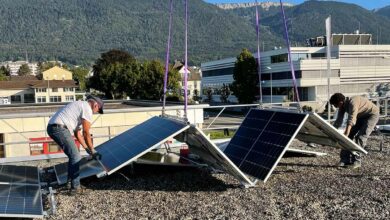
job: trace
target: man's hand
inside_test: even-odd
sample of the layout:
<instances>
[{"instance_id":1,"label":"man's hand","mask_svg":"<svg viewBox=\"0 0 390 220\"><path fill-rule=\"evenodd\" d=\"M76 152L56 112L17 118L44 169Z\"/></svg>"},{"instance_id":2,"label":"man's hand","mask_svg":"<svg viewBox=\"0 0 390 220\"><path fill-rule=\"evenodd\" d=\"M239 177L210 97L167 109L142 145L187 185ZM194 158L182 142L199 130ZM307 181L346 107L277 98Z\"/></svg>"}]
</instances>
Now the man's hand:
<instances>
[{"instance_id":1,"label":"man's hand","mask_svg":"<svg viewBox=\"0 0 390 220\"><path fill-rule=\"evenodd\" d=\"M101 154L95 151L92 155L92 158L95 160L101 160L102 156Z\"/></svg>"}]
</instances>

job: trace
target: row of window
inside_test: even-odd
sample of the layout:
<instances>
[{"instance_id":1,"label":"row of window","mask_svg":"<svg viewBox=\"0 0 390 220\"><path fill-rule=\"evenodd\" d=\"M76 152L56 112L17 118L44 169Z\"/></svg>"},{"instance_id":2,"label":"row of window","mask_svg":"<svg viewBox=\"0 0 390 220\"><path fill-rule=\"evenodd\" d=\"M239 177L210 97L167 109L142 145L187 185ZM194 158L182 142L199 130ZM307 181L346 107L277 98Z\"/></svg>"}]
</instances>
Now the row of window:
<instances>
[{"instance_id":1,"label":"row of window","mask_svg":"<svg viewBox=\"0 0 390 220\"><path fill-rule=\"evenodd\" d=\"M24 94L24 103L35 103L35 98L34 94ZM22 103L22 99L21 95L14 95L12 96L11 97L11 103L13 104ZM50 102L62 102L62 97L60 96L50 96ZM36 102L39 103L46 103L47 101L47 100L46 96L37 96L37 98ZM71 102L75 100L73 95L68 95L66 96L65 97L65 102Z\"/></svg>"},{"instance_id":2,"label":"row of window","mask_svg":"<svg viewBox=\"0 0 390 220\"><path fill-rule=\"evenodd\" d=\"M35 91L37 93L45 93L47 92L47 88L36 88ZM74 88L63 88L63 91L66 92L73 92L74 90ZM52 88L52 90L50 91L54 92L58 92L58 88Z\"/></svg>"},{"instance_id":3,"label":"row of window","mask_svg":"<svg viewBox=\"0 0 390 220\"><path fill-rule=\"evenodd\" d=\"M50 102L62 102L62 97L60 96L50 96ZM46 103L46 96L38 96L37 99L37 103ZM74 101L74 96L65 96L65 102L70 102Z\"/></svg>"}]
</instances>

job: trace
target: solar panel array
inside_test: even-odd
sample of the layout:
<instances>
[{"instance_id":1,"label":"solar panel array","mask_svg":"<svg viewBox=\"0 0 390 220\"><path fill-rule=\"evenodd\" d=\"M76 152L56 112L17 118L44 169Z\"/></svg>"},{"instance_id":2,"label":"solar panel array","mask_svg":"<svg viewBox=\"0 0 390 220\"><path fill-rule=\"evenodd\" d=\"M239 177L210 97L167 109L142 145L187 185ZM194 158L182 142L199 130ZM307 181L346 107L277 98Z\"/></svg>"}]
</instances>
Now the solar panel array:
<instances>
[{"instance_id":1,"label":"solar panel array","mask_svg":"<svg viewBox=\"0 0 390 220\"><path fill-rule=\"evenodd\" d=\"M39 184L39 177L38 168L36 167L25 166L5 165L0 165L0 183L4 183L9 184L7 183L16 184Z\"/></svg>"},{"instance_id":2,"label":"solar panel array","mask_svg":"<svg viewBox=\"0 0 390 220\"><path fill-rule=\"evenodd\" d=\"M38 167L6 165L0 165L0 217L12 217L33 218L37 217L39 218L43 217L43 210L41 190Z\"/></svg>"},{"instance_id":3,"label":"solar panel array","mask_svg":"<svg viewBox=\"0 0 390 220\"><path fill-rule=\"evenodd\" d=\"M24 185L4 184L0 186L0 217L43 217L43 212L41 190L39 185Z\"/></svg>"},{"instance_id":4,"label":"solar panel array","mask_svg":"<svg viewBox=\"0 0 390 220\"><path fill-rule=\"evenodd\" d=\"M102 156L100 161L104 166L108 174L110 174L120 168L141 156L149 150L158 146L168 139L174 136L188 128L187 124L171 119L158 117L154 117L130 129L100 145L96 149Z\"/></svg>"},{"instance_id":5,"label":"solar panel array","mask_svg":"<svg viewBox=\"0 0 390 220\"><path fill-rule=\"evenodd\" d=\"M307 116L307 114L288 112L252 109L248 114L227 147L224 152L235 165L242 171L265 182L275 167L290 143L294 138Z\"/></svg>"}]
</instances>

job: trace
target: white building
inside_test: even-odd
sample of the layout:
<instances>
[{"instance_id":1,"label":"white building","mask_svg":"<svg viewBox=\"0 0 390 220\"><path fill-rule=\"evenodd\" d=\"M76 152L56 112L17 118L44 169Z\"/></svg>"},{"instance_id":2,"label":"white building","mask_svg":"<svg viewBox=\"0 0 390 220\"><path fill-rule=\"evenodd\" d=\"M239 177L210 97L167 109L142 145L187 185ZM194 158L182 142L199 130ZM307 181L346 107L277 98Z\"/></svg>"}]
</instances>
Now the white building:
<instances>
[{"instance_id":1,"label":"white building","mask_svg":"<svg viewBox=\"0 0 390 220\"><path fill-rule=\"evenodd\" d=\"M382 86L390 83L390 45L338 45L331 48L332 53L331 64L331 75L330 77L331 89L330 93L339 92L343 93L348 96L374 93L378 86ZM327 70L326 47L292 47L291 49L300 100L303 101L312 101L323 102L327 100ZM263 102L280 102L291 100L293 93L293 88L292 76L287 56L287 49L279 49L261 53L261 75L263 91ZM219 101L218 90L225 84L231 84L233 81L233 69L237 58L226 59L202 63L201 68L203 73L202 82L202 93L203 97L208 88L213 89L215 95L212 100ZM234 96L230 96L229 101L237 101Z\"/></svg>"},{"instance_id":2,"label":"white building","mask_svg":"<svg viewBox=\"0 0 390 220\"><path fill-rule=\"evenodd\" d=\"M14 61L16 62L11 61L7 61L2 63L1 62L0 66L4 66L9 68L10 70L10 75L16 76L17 75L20 68L23 64L27 64L29 68L31 71L31 75L37 75L38 71L38 63L31 63L24 61Z\"/></svg>"}]
</instances>

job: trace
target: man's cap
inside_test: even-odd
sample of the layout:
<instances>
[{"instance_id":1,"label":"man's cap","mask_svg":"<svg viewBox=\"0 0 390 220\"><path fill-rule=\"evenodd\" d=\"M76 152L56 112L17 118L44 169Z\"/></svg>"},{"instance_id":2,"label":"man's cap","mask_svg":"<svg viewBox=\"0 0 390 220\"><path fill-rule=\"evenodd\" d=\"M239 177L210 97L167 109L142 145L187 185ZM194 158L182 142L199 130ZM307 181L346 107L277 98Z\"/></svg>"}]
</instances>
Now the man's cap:
<instances>
[{"instance_id":1,"label":"man's cap","mask_svg":"<svg viewBox=\"0 0 390 220\"><path fill-rule=\"evenodd\" d=\"M98 97L90 95L89 94L86 98L88 99L86 100L93 100L98 104L99 108L99 109L98 113L103 114L103 110L104 102Z\"/></svg>"}]
</instances>

